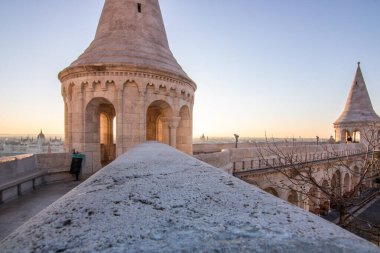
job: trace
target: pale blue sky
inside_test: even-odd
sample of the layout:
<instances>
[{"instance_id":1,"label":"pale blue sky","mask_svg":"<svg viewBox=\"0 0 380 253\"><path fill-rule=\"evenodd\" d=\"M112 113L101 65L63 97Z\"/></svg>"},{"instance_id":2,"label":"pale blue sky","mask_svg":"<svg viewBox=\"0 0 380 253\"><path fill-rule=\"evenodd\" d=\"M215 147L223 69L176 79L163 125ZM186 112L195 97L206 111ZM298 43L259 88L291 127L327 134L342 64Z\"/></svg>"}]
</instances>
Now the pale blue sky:
<instances>
[{"instance_id":1,"label":"pale blue sky","mask_svg":"<svg viewBox=\"0 0 380 253\"><path fill-rule=\"evenodd\" d=\"M161 7L171 48L178 61L198 86L194 112L194 135L229 136L236 132L243 136L263 136L265 131L270 135L281 137L301 136L306 137L322 136L327 137L334 133L332 124L343 109L356 68L356 61L361 61L364 76L375 110L380 113L380 48L380 0L321 0L317 1L283 0L160 0ZM63 132L63 105L57 74L79 56L93 39L104 0L13 0L0 2L0 133L37 133L41 127L47 133L58 134Z\"/></svg>"}]
</instances>

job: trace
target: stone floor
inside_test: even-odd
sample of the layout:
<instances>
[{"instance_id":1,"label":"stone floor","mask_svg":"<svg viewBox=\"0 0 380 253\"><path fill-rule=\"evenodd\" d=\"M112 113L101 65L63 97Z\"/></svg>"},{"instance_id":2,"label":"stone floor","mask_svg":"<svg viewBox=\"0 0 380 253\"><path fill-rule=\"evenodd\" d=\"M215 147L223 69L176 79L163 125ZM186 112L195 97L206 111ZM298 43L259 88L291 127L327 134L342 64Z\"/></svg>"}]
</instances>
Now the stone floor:
<instances>
[{"instance_id":1,"label":"stone floor","mask_svg":"<svg viewBox=\"0 0 380 253\"><path fill-rule=\"evenodd\" d=\"M4 204L0 205L0 241L28 220L35 215L69 191L79 184L81 182L73 181L69 181L53 184L45 185L40 187L35 191L30 192L14 200Z\"/></svg>"}]
</instances>

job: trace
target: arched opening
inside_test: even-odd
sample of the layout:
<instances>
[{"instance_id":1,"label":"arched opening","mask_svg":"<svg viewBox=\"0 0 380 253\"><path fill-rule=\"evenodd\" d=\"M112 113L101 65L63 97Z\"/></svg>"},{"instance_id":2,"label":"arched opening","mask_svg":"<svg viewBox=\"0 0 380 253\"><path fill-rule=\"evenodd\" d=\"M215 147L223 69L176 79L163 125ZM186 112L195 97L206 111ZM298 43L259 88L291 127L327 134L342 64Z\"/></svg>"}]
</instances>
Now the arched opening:
<instances>
[{"instance_id":1,"label":"arched opening","mask_svg":"<svg viewBox=\"0 0 380 253\"><path fill-rule=\"evenodd\" d=\"M279 195L277 191L272 187L268 187L263 190L265 191L276 197L279 197Z\"/></svg>"},{"instance_id":2,"label":"arched opening","mask_svg":"<svg viewBox=\"0 0 380 253\"><path fill-rule=\"evenodd\" d=\"M114 136L115 131L114 129L114 125L116 114L115 108L111 102L104 98L93 98L88 104L86 108L85 125L85 152L91 152L95 163L100 163L101 166L105 166L116 158L116 146Z\"/></svg>"},{"instance_id":3,"label":"arched opening","mask_svg":"<svg viewBox=\"0 0 380 253\"><path fill-rule=\"evenodd\" d=\"M352 142L352 138L350 132L347 130L343 130L342 133L343 140L341 141L348 142Z\"/></svg>"},{"instance_id":4,"label":"arched opening","mask_svg":"<svg viewBox=\"0 0 380 253\"><path fill-rule=\"evenodd\" d=\"M361 134L359 130L355 130L353 133L352 142L356 143L360 143L361 138Z\"/></svg>"},{"instance_id":5,"label":"arched opening","mask_svg":"<svg viewBox=\"0 0 380 253\"><path fill-rule=\"evenodd\" d=\"M331 185L332 189L332 193L337 197L341 196L342 191L341 190L341 174L339 170L337 170L334 174L332 178L332 182Z\"/></svg>"},{"instance_id":6,"label":"arched opening","mask_svg":"<svg viewBox=\"0 0 380 253\"><path fill-rule=\"evenodd\" d=\"M192 125L190 113L188 106L183 106L180 111L179 113L180 119L176 134L176 147L180 150L187 153L191 153L192 151Z\"/></svg>"},{"instance_id":7,"label":"arched opening","mask_svg":"<svg viewBox=\"0 0 380 253\"><path fill-rule=\"evenodd\" d=\"M290 203L294 205L298 206L298 193L294 190L290 190L287 200Z\"/></svg>"},{"instance_id":8,"label":"arched opening","mask_svg":"<svg viewBox=\"0 0 380 253\"><path fill-rule=\"evenodd\" d=\"M314 186L310 188L308 195L309 195L308 198L309 211L315 214L319 215L320 213L320 198L318 188L317 188Z\"/></svg>"},{"instance_id":9,"label":"arched opening","mask_svg":"<svg viewBox=\"0 0 380 253\"><path fill-rule=\"evenodd\" d=\"M159 100L154 102L148 107L146 117L146 141L158 141L166 144L170 144L169 126L166 121L171 118L173 114L170 105L164 101Z\"/></svg>"},{"instance_id":10,"label":"arched opening","mask_svg":"<svg viewBox=\"0 0 380 253\"><path fill-rule=\"evenodd\" d=\"M344 193L349 193L351 189L350 177L349 173L346 173L344 177Z\"/></svg>"},{"instance_id":11,"label":"arched opening","mask_svg":"<svg viewBox=\"0 0 380 253\"><path fill-rule=\"evenodd\" d=\"M355 166L353 170L352 181L352 187L351 187L355 192L355 196L359 196L361 193L362 186L360 185L362 184L361 179L361 171L359 167L357 166Z\"/></svg>"},{"instance_id":12,"label":"arched opening","mask_svg":"<svg viewBox=\"0 0 380 253\"><path fill-rule=\"evenodd\" d=\"M330 194L331 190L330 186L327 180L324 180L322 184L322 189L320 195L320 211L321 215L327 215L330 211L330 199L328 194Z\"/></svg>"}]
</instances>

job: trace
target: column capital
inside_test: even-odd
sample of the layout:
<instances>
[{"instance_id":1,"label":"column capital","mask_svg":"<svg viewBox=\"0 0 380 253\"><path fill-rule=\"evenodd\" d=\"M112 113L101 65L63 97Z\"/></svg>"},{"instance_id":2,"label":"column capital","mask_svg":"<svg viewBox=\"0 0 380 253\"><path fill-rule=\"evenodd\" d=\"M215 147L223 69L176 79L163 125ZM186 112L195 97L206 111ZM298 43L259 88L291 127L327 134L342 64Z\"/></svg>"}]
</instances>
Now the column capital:
<instances>
[{"instance_id":1,"label":"column capital","mask_svg":"<svg viewBox=\"0 0 380 253\"><path fill-rule=\"evenodd\" d=\"M163 123L163 124L167 125L170 129L176 129L178 126L181 119L180 117L162 117L161 119Z\"/></svg>"}]
</instances>

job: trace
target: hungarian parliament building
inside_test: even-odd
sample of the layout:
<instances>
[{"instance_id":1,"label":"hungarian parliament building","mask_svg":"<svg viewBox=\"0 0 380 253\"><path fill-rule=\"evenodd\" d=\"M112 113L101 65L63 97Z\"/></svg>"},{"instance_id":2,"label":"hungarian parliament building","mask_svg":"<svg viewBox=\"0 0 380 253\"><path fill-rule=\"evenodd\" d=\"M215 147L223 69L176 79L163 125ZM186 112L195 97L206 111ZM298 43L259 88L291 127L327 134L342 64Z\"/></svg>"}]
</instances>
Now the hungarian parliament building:
<instances>
[{"instance_id":1,"label":"hungarian parliament building","mask_svg":"<svg viewBox=\"0 0 380 253\"><path fill-rule=\"evenodd\" d=\"M53 137L55 138L46 138L42 131L38 134L36 138L27 136L28 137L6 137L0 138L0 157L7 156L22 154L31 154L54 153L59 153L64 152L64 143L61 138Z\"/></svg>"}]
</instances>

